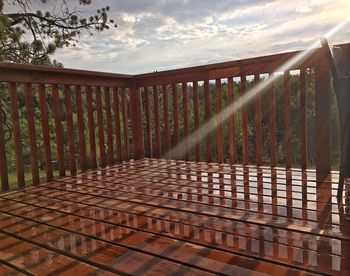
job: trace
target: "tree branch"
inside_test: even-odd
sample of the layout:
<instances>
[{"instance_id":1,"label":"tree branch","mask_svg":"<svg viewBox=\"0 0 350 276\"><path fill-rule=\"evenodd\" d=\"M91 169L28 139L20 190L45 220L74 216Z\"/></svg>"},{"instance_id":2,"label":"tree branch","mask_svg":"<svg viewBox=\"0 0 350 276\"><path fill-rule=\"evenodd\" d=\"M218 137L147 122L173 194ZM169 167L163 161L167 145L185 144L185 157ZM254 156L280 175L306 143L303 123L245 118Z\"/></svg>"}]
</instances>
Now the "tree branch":
<instances>
[{"instance_id":1,"label":"tree branch","mask_svg":"<svg viewBox=\"0 0 350 276\"><path fill-rule=\"evenodd\" d=\"M96 24L96 22L91 23L87 23L83 25L74 26L70 26L69 24L64 25L56 22L59 21L63 21L63 22L70 18L72 16L70 15L65 18L56 18L55 20L49 19L43 16L40 16L34 13L12 13L10 14L6 14L4 15L8 17L15 20L10 23L10 26L14 26L20 23L27 18L33 18L33 17L38 19L41 21L47 22L51 25L53 25L61 29L72 30L82 29L90 27Z\"/></svg>"}]
</instances>

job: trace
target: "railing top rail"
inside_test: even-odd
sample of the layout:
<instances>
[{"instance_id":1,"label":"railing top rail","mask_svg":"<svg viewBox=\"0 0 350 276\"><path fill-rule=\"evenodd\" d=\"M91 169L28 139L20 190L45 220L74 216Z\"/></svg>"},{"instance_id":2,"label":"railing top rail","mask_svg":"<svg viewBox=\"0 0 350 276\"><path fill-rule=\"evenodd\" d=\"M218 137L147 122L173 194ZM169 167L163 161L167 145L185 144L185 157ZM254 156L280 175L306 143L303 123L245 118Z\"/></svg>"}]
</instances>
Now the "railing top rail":
<instances>
[{"instance_id":1,"label":"railing top rail","mask_svg":"<svg viewBox=\"0 0 350 276\"><path fill-rule=\"evenodd\" d=\"M86 85L107 86L130 87L133 76L134 75L109 73L93 71L72 69L56 67L41 66L28 64L21 64L5 62L0 62L0 81L20 82L35 83L71 85Z\"/></svg>"},{"instance_id":2,"label":"railing top rail","mask_svg":"<svg viewBox=\"0 0 350 276\"><path fill-rule=\"evenodd\" d=\"M2 69L4 68L20 70L34 72L47 72L51 73L70 74L80 75L87 76L108 77L112 77L129 79L133 77L133 75L129 74L110 73L106 72L95 71L87 70L73 69L61 67L53 67L37 65L27 64L21 64L9 62L0 62L0 68Z\"/></svg>"},{"instance_id":3,"label":"railing top rail","mask_svg":"<svg viewBox=\"0 0 350 276\"><path fill-rule=\"evenodd\" d=\"M177 73L194 72L206 70L211 70L227 68L245 66L261 63L265 63L275 61L282 61L286 59L286 58L290 58L306 50L300 50L298 51L294 51L275 54L270 55L253 57L217 63L203 65L197 66L174 69L159 71L148 73L144 73L135 75L135 77L140 78L146 77L148 76L163 75ZM350 52L350 43L346 43L344 44L339 44L334 46L341 47L349 54ZM314 65L315 59L314 61L315 56L311 56L308 60L302 62L304 63ZM320 55L322 50L321 48L313 48L315 49L310 49L315 51L314 55ZM300 64L295 65L299 66Z\"/></svg>"},{"instance_id":4,"label":"railing top rail","mask_svg":"<svg viewBox=\"0 0 350 276\"><path fill-rule=\"evenodd\" d=\"M211 64L191 67L160 71L135 75L136 84L140 86L144 86L158 84L162 84L191 81L196 80L204 80L239 76L242 75L250 75L274 72L278 68L287 61L304 51L291 51L293 52L288 52L264 56L243 59L225 62ZM306 58L296 62L290 70L300 69L302 67L315 67L322 58L323 53L321 48L315 48L310 50L310 55ZM350 43L335 45L341 47L350 55Z\"/></svg>"},{"instance_id":5,"label":"railing top rail","mask_svg":"<svg viewBox=\"0 0 350 276\"><path fill-rule=\"evenodd\" d=\"M192 72L206 71L211 70L228 68L245 66L254 64L259 63L264 63L282 59L289 58L301 52L302 51L292 51L294 52L289 52L271 55L248 58L217 63L208 64L196 66L181 68L159 71L148 73L143 73L134 76L140 78L148 77L153 76L158 76L172 74Z\"/></svg>"},{"instance_id":6,"label":"railing top rail","mask_svg":"<svg viewBox=\"0 0 350 276\"><path fill-rule=\"evenodd\" d=\"M0 81L25 82L34 83L78 85L112 86L119 87L130 87L134 84L139 87L146 86L205 80L233 77L243 75L250 75L274 72L283 64L303 51L294 51L283 53L225 62L170 70L133 75L129 74L118 74L62 68L0 62ZM321 48L314 48L306 58L296 62L290 70L300 69L302 67L314 67L322 58L323 53ZM346 53L350 54L350 43L337 45L344 49Z\"/></svg>"}]
</instances>

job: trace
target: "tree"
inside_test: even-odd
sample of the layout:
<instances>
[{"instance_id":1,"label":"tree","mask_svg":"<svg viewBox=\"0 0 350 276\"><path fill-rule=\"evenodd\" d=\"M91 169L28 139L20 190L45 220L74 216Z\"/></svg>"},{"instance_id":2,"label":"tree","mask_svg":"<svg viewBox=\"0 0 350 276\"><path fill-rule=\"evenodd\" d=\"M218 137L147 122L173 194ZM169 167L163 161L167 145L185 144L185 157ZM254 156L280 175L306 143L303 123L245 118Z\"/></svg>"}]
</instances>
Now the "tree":
<instances>
[{"instance_id":1,"label":"tree","mask_svg":"<svg viewBox=\"0 0 350 276\"><path fill-rule=\"evenodd\" d=\"M49 57L59 48L71 46L75 46L82 34L87 34L92 35L96 32L101 32L113 27L117 27L112 19L109 19L108 13L110 9L108 6L97 9L96 13L86 16L84 11L78 9L78 7L91 4L92 0L82 0L76 1L76 7L72 7L66 0L0 0L0 60L7 60L15 62L48 65L52 64ZM42 3L42 9L35 11L32 10L34 2ZM17 12L5 12L10 8L15 9Z\"/></svg>"}]
</instances>

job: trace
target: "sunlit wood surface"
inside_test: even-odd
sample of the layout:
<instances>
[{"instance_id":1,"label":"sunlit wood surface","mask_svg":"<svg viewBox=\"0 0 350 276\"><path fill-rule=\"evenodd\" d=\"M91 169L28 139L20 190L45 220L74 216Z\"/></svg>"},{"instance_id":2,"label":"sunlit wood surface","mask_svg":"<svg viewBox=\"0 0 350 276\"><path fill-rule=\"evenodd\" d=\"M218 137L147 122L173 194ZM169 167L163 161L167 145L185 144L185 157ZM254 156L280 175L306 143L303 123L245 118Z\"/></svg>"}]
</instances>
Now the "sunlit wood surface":
<instances>
[{"instance_id":1,"label":"sunlit wood surface","mask_svg":"<svg viewBox=\"0 0 350 276\"><path fill-rule=\"evenodd\" d=\"M323 182L316 182L315 173L311 170L258 168L249 166L227 165L151 159L143 159L83 173L77 176L67 177L41 185L7 193L0 194L0 275L8 273L50 275L99 275L110 274L155 275L182 275L201 274L255 275L265 274L284 275L317 274L350 275L350 212L346 205L339 206L336 201L337 173L325 178Z\"/></svg>"}]
</instances>

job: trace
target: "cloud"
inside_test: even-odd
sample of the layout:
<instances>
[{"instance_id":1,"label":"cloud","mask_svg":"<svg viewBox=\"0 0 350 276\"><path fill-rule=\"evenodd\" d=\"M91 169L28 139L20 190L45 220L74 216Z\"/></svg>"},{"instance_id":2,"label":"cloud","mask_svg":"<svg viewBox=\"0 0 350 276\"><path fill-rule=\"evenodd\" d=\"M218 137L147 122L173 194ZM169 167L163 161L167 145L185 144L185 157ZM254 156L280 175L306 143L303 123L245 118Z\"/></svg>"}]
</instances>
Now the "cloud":
<instances>
[{"instance_id":1,"label":"cloud","mask_svg":"<svg viewBox=\"0 0 350 276\"><path fill-rule=\"evenodd\" d=\"M298 6L295 10L296 12L301 13L307 13L312 12L312 8L306 5L302 5L304 6Z\"/></svg>"},{"instance_id":2,"label":"cloud","mask_svg":"<svg viewBox=\"0 0 350 276\"><path fill-rule=\"evenodd\" d=\"M75 50L67 49L58 50L56 57L68 67L127 73L135 73L189 66L282 52L304 48L350 14L350 8L347 0L333 1L324 0L307 2L300 0L289 1L281 0L268 1L264 0L235 1L231 0L214 1L210 0L131 0L127 1L95 1L91 9L95 9L100 5L109 5L111 9L111 14L119 28L106 32L97 34L92 37L84 37ZM338 40L348 40L347 32L338 36Z\"/></svg>"}]
</instances>

